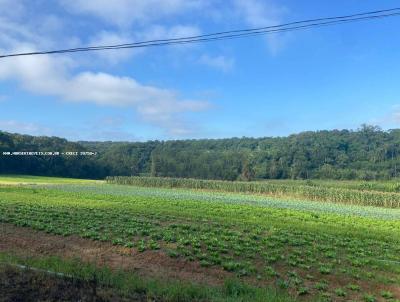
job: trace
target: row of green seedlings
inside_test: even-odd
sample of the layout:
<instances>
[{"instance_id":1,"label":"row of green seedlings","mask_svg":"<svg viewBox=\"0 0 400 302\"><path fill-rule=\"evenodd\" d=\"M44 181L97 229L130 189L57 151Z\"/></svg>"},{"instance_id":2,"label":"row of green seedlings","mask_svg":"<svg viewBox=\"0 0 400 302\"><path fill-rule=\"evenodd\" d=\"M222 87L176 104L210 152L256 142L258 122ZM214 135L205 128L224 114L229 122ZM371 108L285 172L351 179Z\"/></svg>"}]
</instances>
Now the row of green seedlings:
<instances>
[{"instance_id":1,"label":"row of green seedlings","mask_svg":"<svg viewBox=\"0 0 400 302\"><path fill-rule=\"evenodd\" d=\"M314 200L353 204L394 208L400 208L400 194L395 193L372 191L366 191L318 186L283 184L264 182L250 182L210 180L175 178L124 176L110 176L106 178L106 182L110 184L131 185L137 186L152 187L178 188L201 189L235 192L267 194L281 196L290 196Z\"/></svg>"},{"instance_id":2,"label":"row of green seedlings","mask_svg":"<svg viewBox=\"0 0 400 302\"><path fill-rule=\"evenodd\" d=\"M220 249L215 247L211 243L208 253L204 253L201 249L198 241L190 238L188 238L178 240L177 251L172 250L168 250L168 256L175 257L183 256L189 260L199 260L201 265L206 267L212 265L217 265L221 266L228 271L234 272L239 276L253 275L258 273L250 261L235 261L234 258L227 255L221 257L220 253L224 254L228 252L225 245L225 252ZM160 247L156 240L163 239L167 241L176 242L173 238L157 238L156 234L152 234L151 239L146 241L142 239L135 242L126 240L112 236L101 236L96 232L89 232L81 234L81 236L97 240L111 241L116 245L124 245L129 248L136 247L141 253L147 249L158 250ZM286 259L281 257L272 255L271 252L264 254L269 265L265 267L265 274L274 277L280 277L271 265L273 262ZM301 256L302 253L293 251L293 254L288 256L287 263L292 267L299 267L305 269L310 265L305 263ZM296 287L299 293L303 295L307 293L311 290L304 286L301 279L292 277L292 281L283 281L291 284L290 287ZM299 245L302 242L289 242L286 235L282 234L270 239L273 239L281 244ZM333 269L333 265L328 263L319 263L319 272L322 274L331 274ZM331 252L324 255L330 258L335 258L335 253ZM45 230L53 234L56 229L50 228ZM269 242L269 248L274 247L276 243ZM261 278L261 274L256 276ZM247 251L243 254L248 255Z\"/></svg>"},{"instance_id":3,"label":"row of green seedlings","mask_svg":"<svg viewBox=\"0 0 400 302\"><path fill-rule=\"evenodd\" d=\"M200 237L194 236L190 232L195 230L187 225L170 225L167 230L156 230L140 224L132 229L133 225L123 230L119 230L118 234L101 231L101 227L88 223L79 233L80 236L94 240L107 241L111 242L116 245L124 245L129 248L135 247L141 252L147 249L156 250L160 248L160 244L156 241L162 240L166 242L178 242L178 253L170 250L169 254L176 257L180 254L190 260L200 260L202 266L218 265L222 266L229 271L235 271L242 275L246 275L253 271L251 265L238 262L234 262L233 257L227 257L228 251L232 251L235 256L245 256L252 258L257 254L262 254L261 246L252 244L252 240L259 241L261 232L255 232L249 237L250 241L239 238L237 234L219 229L217 234L211 234L207 232ZM269 253L265 254L267 262L273 262L279 259L271 254L271 248L275 248L282 245L297 246L301 246L308 245L313 238L304 234L293 237L295 234L291 232L285 233L270 235L265 243L268 247ZM67 236L75 231L67 225L62 226L44 221L29 222L26 218L15 217L7 221L22 226L30 226L51 233ZM360 246L356 245L352 248L351 254L357 256L349 260L352 266L368 265L368 258L373 256L370 251L366 250ZM292 267L299 267L307 269L310 265L311 257L306 261L295 252L287 258L288 264ZM325 246L319 246L317 249L324 253L327 258L336 258L336 253ZM331 273L332 267L321 263L320 273ZM136 235L140 235L141 239L133 241L127 238ZM208 252L204 253L201 242L206 243ZM150 240L143 240L143 236L150 237ZM340 242L343 247L347 245L346 242ZM225 239L221 241L218 239L221 235ZM112 229L118 228L115 224Z\"/></svg>"}]
</instances>

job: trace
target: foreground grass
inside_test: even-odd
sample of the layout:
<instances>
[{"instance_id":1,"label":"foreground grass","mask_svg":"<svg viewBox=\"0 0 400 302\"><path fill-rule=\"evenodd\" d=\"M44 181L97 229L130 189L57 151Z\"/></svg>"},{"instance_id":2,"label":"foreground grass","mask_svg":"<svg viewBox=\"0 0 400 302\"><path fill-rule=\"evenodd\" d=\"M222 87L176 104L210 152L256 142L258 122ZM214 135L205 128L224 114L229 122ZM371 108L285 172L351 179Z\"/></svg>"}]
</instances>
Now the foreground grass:
<instances>
[{"instance_id":1,"label":"foreground grass","mask_svg":"<svg viewBox=\"0 0 400 302\"><path fill-rule=\"evenodd\" d=\"M100 183L103 181L83 179L70 178L54 177L41 176L21 175L0 175L0 184L81 184Z\"/></svg>"},{"instance_id":2,"label":"foreground grass","mask_svg":"<svg viewBox=\"0 0 400 302\"><path fill-rule=\"evenodd\" d=\"M66 279L70 281L70 286L77 286L77 281L86 283L91 291L86 294L86 298L95 295L97 299L108 300L104 295L104 291L108 292L112 291L115 301L119 300L152 301L179 301L183 302L198 301L213 301L217 302L228 301L254 302L261 301L291 302L295 300L281 291L271 288L263 288L251 286L245 284L236 279L226 280L222 287L214 287L195 284L188 282L144 278L139 276L135 273L121 270L117 271L113 271L105 267L99 267L89 263L84 263L77 259L63 259L55 257L17 257L8 253L0 252L0 273L6 269L13 268L16 270L29 271L44 274L49 278ZM30 285L34 291L34 284L24 284L24 288L19 290L29 291ZM11 280L5 280L8 284ZM59 293L62 298L63 293Z\"/></svg>"},{"instance_id":3,"label":"foreground grass","mask_svg":"<svg viewBox=\"0 0 400 302\"><path fill-rule=\"evenodd\" d=\"M30 187L0 187L0 221L65 236L74 234L89 239L110 242L140 251L159 250L173 258L180 258L198 262L205 267L213 266L221 268L245 280L252 280L261 284L274 284L286 289L294 295L305 296L308 301L312 297L339 300L350 299L362 301L364 293L378 298L383 287L387 291L398 288L400 281L400 220L346 214L344 204L342 213L317 213L303 209L278 208L229 201L242 195L228 194L225 200L215 202L213 194L202 200L191 197L190 191L176 190L171 194L142 194L143 191L133 189L128 192L120 186L101 185L82 190L85 186L67 186Z\"/></svg>"}]
</instances>

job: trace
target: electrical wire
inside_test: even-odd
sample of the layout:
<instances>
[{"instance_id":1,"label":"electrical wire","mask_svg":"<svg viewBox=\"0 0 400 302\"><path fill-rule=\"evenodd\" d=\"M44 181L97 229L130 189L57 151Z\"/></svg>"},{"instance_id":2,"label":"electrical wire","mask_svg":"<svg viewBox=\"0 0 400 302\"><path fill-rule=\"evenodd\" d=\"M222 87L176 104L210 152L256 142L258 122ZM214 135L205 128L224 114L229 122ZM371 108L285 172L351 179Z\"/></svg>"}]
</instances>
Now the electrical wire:
<instances>
[{"instance_id":1,"label":"electrical wire","mask_svg":"<svg viewBox=\"0 0 400 302\"><path fill-rule=\"evenodd\" d=\"M400 15L400 8L389 9L367 12L343 16L321 18L298 21L277 25L248 29L243 29L219 32L194 36L166 39L151 40L147 41L129 43L113 45L108 45L87 47L73 48L57 50L31 52L19 53L0 55L0 59L2 58L50 54L55 54L81 52L123 49L162 46L187 44L190 43L197 43L224 40L262 35L300 30L346 23L363 21L398 16Z\"/></svg>"}]
</instances>

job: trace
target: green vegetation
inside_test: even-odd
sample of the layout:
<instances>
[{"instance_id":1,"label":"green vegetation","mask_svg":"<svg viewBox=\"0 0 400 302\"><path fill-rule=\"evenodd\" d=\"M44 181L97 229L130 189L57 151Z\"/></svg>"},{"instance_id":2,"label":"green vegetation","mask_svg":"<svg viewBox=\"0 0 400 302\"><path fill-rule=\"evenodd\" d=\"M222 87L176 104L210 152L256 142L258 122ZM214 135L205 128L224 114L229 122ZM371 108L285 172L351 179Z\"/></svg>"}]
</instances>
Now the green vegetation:
<instances>
[{"instance_id":1,"label":"green vegetation","mask_svg":"<svg viewBox=\"0 0 400 302\"><path fill-rule=\"evenodd\" d=\"M84 179L65 178L57 177L34 176L26 175L0 175L0 184L89 184L99 182L94 180Z\"/></svg>"},{"instance_id":2,"label":"green vegetation","mask_svg":"<svg viewBox=\"0 0 400 302\"><path fill-rule=\"evenodd\" d=\"M312 183L303 183L287 182L280 183L276 182L238 182L220 181L191 179L171 178L149 177L127 177L118 176L114 177L107 177L106 182L114 184L131 185L152 187L183 188L200 189L217 190L233 192L243 192L268 194L276 196L287 196L312 200L327 201L352 204L398 208L400 207L400 194L394 193L375 191L357 190L338 187L328 187L321 185L315 185Z\"/></svg>"},{"instance_id":3,"label":"green vegetation","mask_svg":"<svg viewBox=\"0 0 400 302\"><path fill-rule=\"evenodd\" d=\"M73 143L63 139L52 137L37 137L0 132L0 152L25 151L98 151L98 156L61 156L55 157L47 156L0 156L0 173L23 174L101 179L109 175L135 176L144 175L150 176L226 180L299 179L355 179L370 180L399 178L400 162L400 129L383 131L376 127L363 125L358 131L341 130L306 132L286 137L212 139L172 141L152 141L140 143L118 142L83 142ZM399 192L399 186L393 183L392 192Z\"/></svg>"},{"instance_id":4,"label":"green vegetation","mask_svg":"<svg viewBox=\"0 0 400 302\"><path fill-rule=\"evenodd\" d=\"M273 288L260 288L244 284L236 279L232 279L226 280L223 286L217 287L212 287L174 280L149 279L138 276L135 272L117 271L113 271L105 267L101 267L88 263L84 263L77 259L67 260L54 257L19 257L6 253L0 253L0 272L6 267L5 264L20 270L29 270L29 268L40 269L50 272L47 277L73 279L75 283L72 282L71 286L76 286L83 282L87 282L91 287L95 286L98 297L101 298L101 289L113 290L113 296L120 296L113 301L135 301L152 301L173 302L177 301L186 302L198 301L221 302L231 301L232 302L249 302L266 301L289 302L294 300L284 293ZM4 280L8 283L13 282L13 280ZM63 293L59 293L59 297L63 297ZM58 273L59 275L55 277L53 273ZM41 297L47 300L48 297ZM26 267L26 269L20 267L22 266ZM79 280L80 283L75 282Z\"/></svg>"},{"instance_id":5,"label":"green vegetation","mask_svg":"<svg viewBox=\"0 0 400 302\"><path fill-rule=\"evenodd\" d=\"M384 287L386 297L393 287L400 284L400 222L399 209L375 208L377 213L370 212L370 207L356 206L323 202L319 208L316 201L308 201L285 200L285 195L276 200L259 195L179 189L152 188L101 184L73 184L43 185L0 187L0 222L36 229L44 232L65 236L75 235L97 241L103 241L144 252L152 250L169 255L173 259L183 259L197 262L203 267L220 268L245 282L252 280L258 284L276 286L300 297L320 297L324 299L330 297L363 300L382 296ZM373 191L351 190L368 196ZM145 179L145 181L171 181L160 179Z\"/></svg>"},{"instance_id":6,"label":"green vegetation","mask_svg":"<svg viewBox=\"0 0 400 302\"><path fill-rule=\"evenodd\" d=\"M106 186L90 185L74 185L70 184L66 185L58 184L51 187L55 189L67 192L93 193L106 195L127 196L134 196L153 199L158 198L173 200L211 201L215 203L240 204L255 205L265 207L288 209L312 212L317 217L319 213L333 213L345 215L368 217L390 220L400 220L400 209L385 208L381 207L362 206L337 203L294 199L287 196L272 196L260 194L236 193L207 190L192 190L177 188L145 187L141 187L122 185L110 185Z\"/></svg>"},{"instance_id":7,"label":"green vegetation","mask_svg":"<svg viewBox=\"0 0 400 302\"><path fill-rule=\"evenodd\" d=\"M389 180L373 181L351 180L344 180L340 181L336 180L322 180L318 179L298 180L272 180L272 179L267 182L274 183L292 185L322 186L324 187L333 188L351 189L355 190L368 191L393 192L400 193L400 183L398 179Z\"/></svg>"}]
</instances>

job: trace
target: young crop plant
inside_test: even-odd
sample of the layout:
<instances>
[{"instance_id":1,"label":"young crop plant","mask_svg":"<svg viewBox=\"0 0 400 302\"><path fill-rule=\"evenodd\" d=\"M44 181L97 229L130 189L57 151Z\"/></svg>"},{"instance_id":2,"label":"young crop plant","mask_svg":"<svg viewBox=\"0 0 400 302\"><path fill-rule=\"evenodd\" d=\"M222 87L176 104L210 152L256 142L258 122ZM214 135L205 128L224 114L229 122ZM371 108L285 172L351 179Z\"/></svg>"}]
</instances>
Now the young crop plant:
<instances>
[{"instance_id":1,"label":"young crop plant","mask_svg":"<svg viewBox=\"0 0 400 302\"><path fill-rule=\"evenodd\" d=\"M393 293L389 291L384 290L380 292L381 296L382 297L386 299L393 299L394 297Z\"/></svg>"},{"instance_id":2,"label":"young crop plant","mask_svg":"<svg viewBox=\"0 0 400 302\"><path fill-rule=\"evenodd\" d=\"M279 275L272 266L266 266L264 269L265 274L270 277L275 277L279 276Z\"/></svg>"},{"instance_id":3,"label":"young crop plant","mask_svg":"<svg viewBox=\"0 0 400 302\"><path fill-rule=\"evenodd\" d=\"M347 296L347 292L342 288L336 288L334 292L335 292L335 294L339 297L345 297Z\"/></svg>"},{"instance_id":4,"label":"young crop plant","mask_svg":"<svg viewBox=\"0 0 400 302\"><path fill-rule=\"evenodd\" d=\"M329 287L328 281L327 281L323 279L323 280L320 281L316 283L314 287L316 287L314 288L320 291L326 291Z\"/></svg>"},{"instance_id":5,"label":"young crop plant","mask_svg":"<svg viewBox=\"0 0 400 302\"><path fill-rule=\"evenodd\" d=\"M371 294L365 294L363 297L364 301L367 302L376 302L377 300L375 296Z\"/></svg>"},{"instance_id":6,"label":"young crop plant","mask_svg":"<svg viewBox=\"0 0 400 302\"><path fill-rule=\"evenodd\" d=\"M325 265L321 265L319 268L319 272L322 274L328 275L326 274L331 274L332 270L330 266Z\"/></svg>"},{"instance_id":7,"label":"young crop plant","mask_svg":"<svg viewBox=\"0 0 400 302\"><path fill-rule=\"evenodd\" d=\"M309 294L310 292L308 287L303 287L305 286L301 287L298 289L298 294L299 296Z\"/></svg>"},{"instance_id":8,"label":"young crop plant","mask_svg":"<svg viewBox=\"0 0 400 302\"><path fill-rule=\"evenodd\" d=\"M350 284L346 287L349 289L353 291L360 291L360 286L356 284Z\"/></svg>"}]
</instances>

